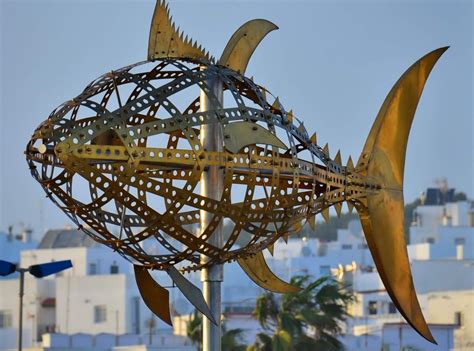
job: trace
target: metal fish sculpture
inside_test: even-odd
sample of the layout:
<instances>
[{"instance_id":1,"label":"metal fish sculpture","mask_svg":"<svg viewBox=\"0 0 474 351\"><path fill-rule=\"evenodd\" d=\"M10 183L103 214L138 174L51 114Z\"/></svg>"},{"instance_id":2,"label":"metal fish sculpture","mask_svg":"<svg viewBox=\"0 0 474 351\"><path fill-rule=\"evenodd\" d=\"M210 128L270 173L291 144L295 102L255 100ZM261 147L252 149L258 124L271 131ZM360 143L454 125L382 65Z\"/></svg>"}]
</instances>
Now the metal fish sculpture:
<instances>
[{"instance_id":1,"label":"metal fish sculpture","mask_svg":"<svg viewBox=\"0 0 474 351\"><path fill-rule=\"evenodd\" d=\"M417 105L430 71L447 47L434 50L413 64L402 76L388 94L371 129L359 160L355 166L350 158L343 166L340 151L331 159L328 146L319 147L315 133L310 136L301 122L263 87L244 75L250 57L262 39L278 27L266 20L252 20L240 27L231 38L217 63L198 45L176 29L163 2L158 0L151 25L147 60L105 74L88 85L80 95L58 107L35 131L26 149L26 156L32 175L42 186L51 200L84 231L98 242L108 246L133 263L139 289L148 307L164 321L171 324L168 292L151 277L149 270L164 270L188 299L212 321L213 317L199 289L184 277L184 273L235 260L255 283L268 290L282 292L299 290L275 276L266 264L261 250L272 249L277 240L298 232L307 221L314 228L316 213L328 220L331 205L339 215L343 202L351 210L355 207L360 217L368 244L383 283L401 314L427 340L435 342L425 321L415 292L407 254L404 230L403 173L408 136ZM223 183L217 199L200 195L201 176L212 169L220 173ZM211 152L204 144L202 129L216 124L223 132L222 142ZM229 236L220 244L213 242L213 233L225 218L234 226ZM229 106L225 107L211 81L218 81ZM77 182L86 182L90 195L75 193ZM195 229L205 214L210 214L208 224L197 235ZM250 234L246 243L235 244L242 230ZM155 240L160 250L150 250L142 243Z\"/></svg>"}]
</instances>

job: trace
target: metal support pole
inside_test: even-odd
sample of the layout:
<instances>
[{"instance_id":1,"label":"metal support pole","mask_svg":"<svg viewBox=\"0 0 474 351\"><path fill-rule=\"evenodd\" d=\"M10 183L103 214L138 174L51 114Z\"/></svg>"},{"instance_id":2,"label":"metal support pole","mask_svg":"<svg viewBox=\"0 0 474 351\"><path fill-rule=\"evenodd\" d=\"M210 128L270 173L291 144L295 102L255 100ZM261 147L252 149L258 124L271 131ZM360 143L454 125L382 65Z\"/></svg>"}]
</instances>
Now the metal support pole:
<instances>
[{"instance_id":1,"label":"metal support pole","mask_svg":"<svg viewBox=\"0 0 474 351\"><path fill-rule=\"evenodd\" d=\"M19 294L19 317L18 338L18 351L22 351L22 345L23 323L23 307L24 285L24 279L25 273L29 270L25 269L18 269L16 270L20 273L20 277L19 281L20 285Z\"/></svg>"},{"instance_id":2,"label":"metal support pole","mask_svg":"<svg viewBox=\"0 0 474 351\"><path fill-rule=\"evenodd\" d=\"M217 326L210 322L207 318L203 318L203 351L221 351L221 283L223 280L223 269L222 265L214 265L201 271L201 280L203 283L203 295L212 312L217 323ZM223 191L223 170L216 166L210 166L207 170L203 172L200 182L201 186L201 195L213 199L220 199ZM223 133L222 126L218 123L202 125L200 133L201 144L206 151L223 151ZM218 104L209 98L205 92L201 89L200 98L200 107L201 111L215 110L222 107L223 99L223 93L222 82L218 79L213 79L206 82L218 100ZM209 243L218 247L222 247L223 239L222 220L208 240ZM205 211L201 211L201 232L205 230L213 215ZM203 254L200 261L205 261L209 258Z\"/></svg>"}]
</instances>

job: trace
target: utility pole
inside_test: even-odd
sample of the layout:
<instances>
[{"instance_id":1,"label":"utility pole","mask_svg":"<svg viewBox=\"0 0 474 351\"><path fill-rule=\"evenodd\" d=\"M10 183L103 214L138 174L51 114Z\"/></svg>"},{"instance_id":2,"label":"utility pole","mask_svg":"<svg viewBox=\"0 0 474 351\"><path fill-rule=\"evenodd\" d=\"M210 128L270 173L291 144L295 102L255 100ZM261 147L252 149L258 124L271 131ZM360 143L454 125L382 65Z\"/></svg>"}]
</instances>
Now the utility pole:
<instances>
[{"instance_id":1,"label":"utility pole","mask_svg":"<svg viewBox=\"0 0 474 351\"><path fill-rule=\"evenodd\" d=\"M219 265L214 265L201 271L201 280L203 283L203 295L210 309L214 314L214 318L217 324L216 326L207 318L203 318L203 351L221 351L221 283L223 280L223 267L220 263ZM221 199L223 188L223 170L218 166L209 166L207 170L202 173L201 180L201 195L207 198L214 199ZM207 151L219 152L223 152L223 132L221 123L203 124L200 131L200 138L203 149ZM223 100L223 90L222 81L216 78L205 81L211 92L209 97L201 88L200 99L200 108L202 112L207 111L215 111L222 108ZM209 244L222 248L223 238L222 220L208 240ZM205 211L201 210L200 214L201 218L201 233L204 231L212 219L213 214ZM205 262L209 259L205 255L201 255L201 262ZM217 104L212 98L213 94L217 99Z\"/></svg>"},{"instance_id":2,"label":"utility pole","mask_svg":"<svg viewBox=\"0 0 474 351\"><path fill-rule=\"evenodd\" d=\"M21 351L22 349L22 342L23 320L23 308L24 286L24 277L25 273L29 271L29 269L21 268L17 268L17 273L18 271L20 275L19 284L20 284L19 289L19 319L18 340L18 350Z\"/></svg>"}]
</instances>

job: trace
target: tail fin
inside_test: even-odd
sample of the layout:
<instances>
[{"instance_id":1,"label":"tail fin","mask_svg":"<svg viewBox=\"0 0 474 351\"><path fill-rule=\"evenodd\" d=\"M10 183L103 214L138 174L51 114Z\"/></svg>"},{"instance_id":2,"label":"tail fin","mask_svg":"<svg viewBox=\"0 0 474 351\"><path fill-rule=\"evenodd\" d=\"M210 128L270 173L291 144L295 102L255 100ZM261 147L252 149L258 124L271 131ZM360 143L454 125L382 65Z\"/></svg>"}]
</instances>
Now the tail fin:
<instances>
[{"instance_id":1,"label":"tail fin","mask_svg":"<svg viewBox=\"0 0 474 351\"><path fill-rule=\"evenodd\" d=\"M412 65L401 77L394 86L386 98L373 125L356 168L356 172L379 184L381 189L367 192L367 203L356 206L359 213L369 248L372 254L380 276L389 294L399 311L416 331L430 342L436 343L427 325L421 310L415 291L407 253L404 231L404 215L403 182L405 155L409 133L417 106L427 79L432 69L439 58L449 47L444 47L433 51L423 57Z\"/></svg>"}]
</instances>

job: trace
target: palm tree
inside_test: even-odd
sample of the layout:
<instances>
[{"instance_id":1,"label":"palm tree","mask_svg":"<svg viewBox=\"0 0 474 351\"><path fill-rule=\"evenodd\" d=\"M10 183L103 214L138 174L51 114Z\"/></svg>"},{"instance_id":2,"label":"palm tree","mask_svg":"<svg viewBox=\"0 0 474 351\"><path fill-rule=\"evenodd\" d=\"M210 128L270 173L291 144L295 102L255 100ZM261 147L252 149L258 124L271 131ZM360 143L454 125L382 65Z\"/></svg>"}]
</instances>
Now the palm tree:
<instances>
[{"instance_id":1,"label":"palm tree","mask_svg":"<svg viewBox=\"0 0 474 351\"><path fill-rule=\"evenodd\" d=\"M242 338L243 330L239 328L227 330L224 323L222 325L222 329L221 346L223 351L246 351L246 345L242 344ZM199 351L202 350L202 317L196 310L191 318L187 324L187 335L191 340L198 348Z\"/></svg>"},{"instance_id":2,"label":"palm tree","mask_svg":"<svg viewBox=\"0 0 474 351\"><path fill-rule=\"evenodd\" d=\"M242 344L242 338L243 330L239 328L235 329L226 330L224 323L222 327L223 328L222 332L221 345L223 351L245 351L247 347L246 345Z\"/></svg>"},{"instance_id":3,"label":"palm tree","mask_svg":"<svg viewBox=\"0 0 474 351\"><path fill-rule=\"evenodd\" d=\"M199 351L203 350L202 349L202 317L196 310L193 315L192 319L189 320L186 327L187 327L187 336L191 339L192 343L196 345Z\"/></svg>"},{"instance_id":4,"label":"palm tree","mask_svg":"<svg viewBox=\"0 0 474 351\"><path fill-rule=\"evenodd\" d=\"M346 306L355 299L352 293L345 291L340 284L331 278L325 276L311 283L309 276L299 276L291 278L291 283L302 288L300 292L283 294L279 300L275 295L267 292L258 297L254 314L265 332L258 333L254 344L249 347L247 351L287 351L292 350L331 351L342 350L343 346L337 338L342 332L341 323L345 321L348 315Z\"/></svg>"}]
</instances>

